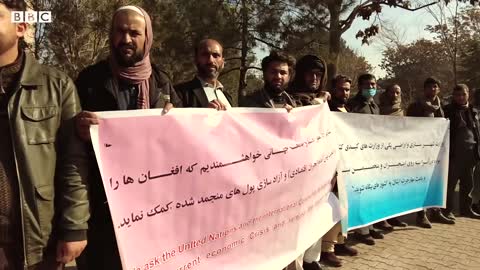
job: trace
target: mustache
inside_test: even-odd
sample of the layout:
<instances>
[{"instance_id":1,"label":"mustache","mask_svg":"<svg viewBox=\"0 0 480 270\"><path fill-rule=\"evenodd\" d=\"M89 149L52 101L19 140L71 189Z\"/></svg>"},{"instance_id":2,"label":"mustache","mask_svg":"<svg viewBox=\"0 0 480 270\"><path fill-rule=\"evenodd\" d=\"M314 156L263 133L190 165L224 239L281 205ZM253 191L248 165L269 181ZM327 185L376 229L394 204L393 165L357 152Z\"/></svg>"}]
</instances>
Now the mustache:
<instances>
[{"instance_id":1,"label":"mustache","mask_svg":"<svg viewBox=\"0 0 480 270\"><path fill-rule=\"evenodd\" d=\"M130 44L122 43L120 44L119 44L117 48L120 49L127 49L136 50L136 46L134 44Z\"/></svg>"},{"instance_id":2,"label":"mustache","mask_svg":"<svg viewBox=\"0 0 480 270\"><path fill-rule=\"evenodd\" d=\"M203 65L203 67L207 69L212 68L216 68L214 69L218 70L218 67L216 65L212 64L206 64L208 65Z\"/></svg>"}]
</instances>

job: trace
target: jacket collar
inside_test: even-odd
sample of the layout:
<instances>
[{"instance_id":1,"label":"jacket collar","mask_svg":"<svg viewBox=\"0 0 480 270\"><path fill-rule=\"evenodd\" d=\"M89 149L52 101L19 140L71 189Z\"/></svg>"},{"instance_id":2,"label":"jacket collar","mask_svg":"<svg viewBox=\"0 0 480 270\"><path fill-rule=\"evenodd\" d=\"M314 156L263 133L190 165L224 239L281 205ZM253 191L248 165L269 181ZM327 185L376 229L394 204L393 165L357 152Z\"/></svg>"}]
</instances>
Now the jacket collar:
<instances>
[{"instance_id":1,"label":"jacket collar","mask_svg":"<svg viewBox=\"0 0 480 270\"><path fill-rule=\"evenodd\" d=\"M195 77L192 81L193 90L192 91L199 101L201 106L204 107L208 107L209 102L202 85L202 83L195 75Z\"/></svg>"},{"instance_id":2,"label":"jacket collar","mask_svg":"<svg viewBox=\"0 0 480 270\"><path fill-rule=\"evenodd\" d=\"M42 67L32 55L28 53L25 53L25 62L24 66L20 80L20 85L30 87L35 86L39 86L44 84L44 78L43 74Z\"/></svg>"}]
</instances>

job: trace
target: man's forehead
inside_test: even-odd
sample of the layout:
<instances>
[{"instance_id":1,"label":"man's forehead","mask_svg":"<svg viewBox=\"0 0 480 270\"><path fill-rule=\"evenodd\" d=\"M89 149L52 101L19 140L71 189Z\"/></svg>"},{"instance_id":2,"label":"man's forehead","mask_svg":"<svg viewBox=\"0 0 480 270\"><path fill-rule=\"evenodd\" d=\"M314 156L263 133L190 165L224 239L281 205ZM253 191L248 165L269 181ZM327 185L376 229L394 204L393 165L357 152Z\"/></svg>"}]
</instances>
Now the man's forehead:
<instances>
[{"instance_id":1,"label":"man's forehead","mask_svg":"<svg viewBox=\"0 0 480 270\"><path fill-rule=\"evenodd\" d=\"M271 62L269 67L273 69L284 70L288 70L289 66L288 67L288 63L277 61L273 61L275 62Z\"/></svg>"},{"instance_id":2,"label":"man's forehead","mask_svg":"<svg viewBox=\"0 0 480 270\"><path fill-rule=\"evenodd\" d=\"M221 53L222 51L222 46L221 48L220 44L213 42L206 42L200 46L199 51L208 52L214 52Z\"/></svg>"},{"instance_id":3,"label":"man's forehead","mask_svg":"<svg viewBox=\"0 0 480 270\"><path fill-rule=\"evenodd\" d=\"M5 4L1 3L0 4L0 13L4 14L9 12L9 10L6 6Z\"/></svg>"},{"instance_id":4,"label":"man's forehead","mask_svg":"<svg viewBox=\"0 0 480 270\"><path fill-rule=\"evenodd\" d=\"M141 15L133 11L129 10L122 10L117 13L114 18L114 26L118 28L140 29L145 29L145 24L146 26L145 20Z\"/></svg>"}]
</instances>

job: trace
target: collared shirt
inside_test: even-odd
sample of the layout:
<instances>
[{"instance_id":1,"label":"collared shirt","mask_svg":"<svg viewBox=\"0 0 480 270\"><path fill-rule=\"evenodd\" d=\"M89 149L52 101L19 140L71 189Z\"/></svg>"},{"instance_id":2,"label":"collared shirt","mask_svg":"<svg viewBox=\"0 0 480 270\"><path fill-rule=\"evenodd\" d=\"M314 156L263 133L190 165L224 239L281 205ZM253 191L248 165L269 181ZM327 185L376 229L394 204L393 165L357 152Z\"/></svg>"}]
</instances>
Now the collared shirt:
<instances>
[{"instance_id":1,"label":"collared shirt","mask_svg":"<svg viewBox=\"0 0 480 270\"><path fill-rule=\"evenodd\" d=\"M341 112L347 113L348 112L345 107L338 107L338 110Z\"/></svg>"},{"instance_id":2,"label":"collared shirt","mask_svg":"<svg viewBox=\"0 0 480 270\"><path fill-rule=\"evenodd\" d=\"M216 84L217 85L213 85L209 83L204 81L200 78L197 78L200 80L201 84L209 102L210 102L217 99L218 100L222 103L224 104L227 109L232 108L231 104L230 103L226 97L223 92L223 85L217 79Z\"/></svg>"}]
</instances>

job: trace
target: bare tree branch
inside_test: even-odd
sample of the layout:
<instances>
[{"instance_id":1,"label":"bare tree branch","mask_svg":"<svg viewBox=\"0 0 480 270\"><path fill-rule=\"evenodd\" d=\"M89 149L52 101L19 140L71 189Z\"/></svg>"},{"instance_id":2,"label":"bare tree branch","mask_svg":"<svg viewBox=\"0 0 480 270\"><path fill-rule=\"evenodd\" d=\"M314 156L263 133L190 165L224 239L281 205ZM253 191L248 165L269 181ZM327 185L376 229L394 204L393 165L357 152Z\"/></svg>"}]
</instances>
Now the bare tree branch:
<instances>
[{"instance_id":1,"label":"bare tree branch","mask_svg":"<svg viewBox=\"0 0 480 270\"><path fill-rule=\"evenodd\" d=\"M259 38L255 37L253 37L253 39L263 43L268 46L273 48L277 50L282 50L282 48L281 48L276 45L274 45L274 44Z\"/></svg>"}]
</instances>

